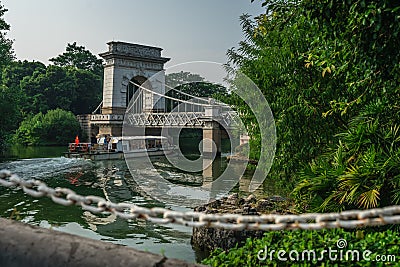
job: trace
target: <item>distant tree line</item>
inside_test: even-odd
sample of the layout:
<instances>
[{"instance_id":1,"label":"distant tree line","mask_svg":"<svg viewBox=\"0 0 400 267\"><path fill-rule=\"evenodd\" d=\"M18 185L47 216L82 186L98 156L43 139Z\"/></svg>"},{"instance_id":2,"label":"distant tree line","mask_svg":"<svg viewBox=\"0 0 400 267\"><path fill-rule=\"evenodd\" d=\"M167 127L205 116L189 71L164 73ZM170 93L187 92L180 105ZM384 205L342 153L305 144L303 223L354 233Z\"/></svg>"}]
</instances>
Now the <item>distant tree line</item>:
<instances>
[{"instance_id":1,"label":"distant tree line","mask_svg":"<svg viewBox=\"0 0 400 267\"><path fill-rule=\"evenodd\" d=\"M101 101L103 72L102 60L94 55L83 46L78 46L76 42L67 44L66 52L48 60L53 64L47 65L37 61L16 61L11 41L6 35L11 26L4 21L3 16L7 10L0 4L0 89L1 93L0 100L0 150L4 149L6 143L13 141L26 144L65 144L67 140L73 140L74 136L81 133L74 115L91 113ZM46 127L48 123L53 123L53 128L65 129L65 131L54 131Z\"/></svg>"},{"instance_id":2,"label":"distant tree line","mask_svg":"<svg viewBox=\"0 0 400 267\"><path fill-rule=\"evenodd\" d=\"M46 66L41 62L14 61L3 69L1 77L2 84L18 94L20 111L23 116L30 114L34 114L58 108L70 111L76 114L83 114L92 112L101 101L102 87L102 80L101 73L96 73L87 69L81 69L71 66L62 66L52 65Z\"/></svg>"},{"instance_id":3,"label":"distant tree line","mask_svg":"<svg viewBox=\"0 0 400 267\"><path fill-rule=\"evenodd\" d=\"M198 103L198 100L191 99L190 95L197 97L201 97L205 99L209 97L220 98L227 95L227 89L222 85L210 82L200 75L195 73L186 72L185 70L180 72L170 73L165 76L166 91L166 95L175 98L193 101ZM170 111L177 107L179 103L175 101L170 99L166 99L165 103L167 111ZM188 95L184 95L176 91L182 92Z\"/></svg>"}]
</instances>

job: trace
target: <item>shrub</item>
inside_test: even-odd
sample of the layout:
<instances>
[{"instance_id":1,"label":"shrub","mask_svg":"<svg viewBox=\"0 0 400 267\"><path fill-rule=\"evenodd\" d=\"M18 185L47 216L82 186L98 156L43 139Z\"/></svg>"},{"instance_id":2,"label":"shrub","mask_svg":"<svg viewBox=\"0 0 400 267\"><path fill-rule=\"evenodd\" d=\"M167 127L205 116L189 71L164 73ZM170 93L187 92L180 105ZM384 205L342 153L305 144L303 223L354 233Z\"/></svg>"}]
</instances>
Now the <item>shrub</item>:
<instances>
[{"instance_id":1,"label":"shrub","mask_svg":"<svg viewBox=\"0 0 400 267\"><path fill-rule=\"evenodd\" d=\"M22 122L15 135L14 140L19 143L27 145L64 145L73 140L75 136L81 133L80 125L75 116L72 112L59 109L49 111L44 116L41 112L33 116L29 117Z\"/></svg>"},{"instance_id":2,"label":"shrub","mask_svg":"<svg viewBox=\"0 0 400 267\"><path fill-rule=\"evenodd\" d=\"M390 264L395 265L399 257L398 253L400 249L400 238L397 232L390 230L378 232L356 231L348 231L341 229L329 229L331 230L311 231L302 230L296 231L272 232L267 232L263 238L259 239L247 239L246 244L242 247L232 249L226 252L219 249L213 252L203 263L213 266L326 266L382 266ZM286 254L280 254L281 258L285 258L288 260L279 260L278 253L282 249ZM384 257L382 255L386 256L386 262L382 261ZM312 252L315 251L315 260ZM323 250L327 251L321 256ZM262 259L260 260L257 255Z\"/></svg>"},{"instance_id":3,"label":"shrub","mask_svg":"<svg viewBox=\"0 0 400 267\"><path fill-rule=\"evenodd\" d=\"M326 153L315 160L300 173L301 181L295 186L294 195L297 203L301 209L315 211L337 211L347 209L361 208L365 209L400 204L400 127L398 123L397 116L393 116L393 110L388 108L388 104L378 101L367 106L360 114L352 119L346 131L338 135L340 142L335 149L328 149Z\"/></svg>"}]
</instances>

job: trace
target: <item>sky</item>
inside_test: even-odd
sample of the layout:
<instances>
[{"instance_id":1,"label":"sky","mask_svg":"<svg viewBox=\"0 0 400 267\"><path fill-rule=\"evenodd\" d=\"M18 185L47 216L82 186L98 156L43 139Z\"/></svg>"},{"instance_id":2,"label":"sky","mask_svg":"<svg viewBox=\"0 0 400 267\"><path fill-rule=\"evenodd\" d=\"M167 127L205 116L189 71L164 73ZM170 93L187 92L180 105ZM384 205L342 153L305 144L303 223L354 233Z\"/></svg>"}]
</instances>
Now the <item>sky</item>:
<instances>
[{"instance_id":1,"label":"sky","mask_svg":"<svg viewBox=\"0 0 400 267\"><path fill-rule=\"evenodd\" d=\"M248 0L122 0L21 0L0 0L2 4L9 10L4 17L7 23L11 24L11 29L7 36L14 41L14 48L17 58L38 61L48 64L48 60L64 52L67 44L76 41L78 45L82 45L96 55L108 49L106 43L113 40L156 46L163 48L162 56L172 58L166 65L167 68L181 63L193 61L210 61L220 63L227 63L226 52L229 48L236 47L243 38L239 17L244 13L255 16L264 12L259 0L252 3Z\"/></svg>"}]
</instances>

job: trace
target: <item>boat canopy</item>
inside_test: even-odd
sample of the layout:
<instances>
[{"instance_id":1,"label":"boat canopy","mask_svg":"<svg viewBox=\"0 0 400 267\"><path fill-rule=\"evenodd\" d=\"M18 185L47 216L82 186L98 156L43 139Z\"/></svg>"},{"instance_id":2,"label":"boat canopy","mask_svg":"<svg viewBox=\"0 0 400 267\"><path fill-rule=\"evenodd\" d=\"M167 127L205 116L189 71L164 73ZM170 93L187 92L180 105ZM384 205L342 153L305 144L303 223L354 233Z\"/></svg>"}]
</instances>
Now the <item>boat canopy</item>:
<instances>
[{"instance_id":1,"label":"boat canopy","mask_svg":"<svg viewBox=\"0 0 400 267\"><path fill-rule=\"evenodd\" d=\"M113 143L117 143L122 140L152 140L156 139L161 140L168 140L168 138L164 136L125 136L121 137L111 137L111 142ZM98 139L98 143L101 144L105 143L104 142L105 137L102 137Z\"/></svg>"},{"instance_id":2,"label":"boat canopy","mask_svg":"<svg viewBox=\"0 0 400 267\"><path fill-rule=\"evenodd\" d=\"M168 140L168 138L164 136L125 136L121 137L117 137L120 138L123 140L140 140L153 139Z\"/></svg>"}]
</instances>

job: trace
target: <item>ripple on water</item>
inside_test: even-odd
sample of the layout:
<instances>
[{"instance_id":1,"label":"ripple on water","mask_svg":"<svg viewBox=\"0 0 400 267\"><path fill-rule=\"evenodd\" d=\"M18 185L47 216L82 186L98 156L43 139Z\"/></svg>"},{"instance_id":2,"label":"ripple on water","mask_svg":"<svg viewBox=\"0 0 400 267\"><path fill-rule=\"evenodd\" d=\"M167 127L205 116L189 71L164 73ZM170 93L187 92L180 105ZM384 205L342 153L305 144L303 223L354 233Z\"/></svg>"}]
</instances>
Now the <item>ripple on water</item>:
<instances>
[{"instance_id":1,"label":"ripple on water","mask_svg":"<svg viewBox=\"0 0 400 267\"><path fill-rule=\"evenodd\" d=\"M91 161L80 159L73 159L62 157L56 158L42 158L26 159L3 163L0 164L0 169L7 169L23 178L27 179L32 178L38 179L39 178L43 179L45 178L75 171L79 171L91 165Z\"/></svg>"},{"instance_id":2,"label":"ripple on water","mask_svg":"<svg viewBox=\"0 0 400 267\"><path fill-rule=\"evenodd\" d=\"M21 189L0 188L0 216L22 220L27 223L87 237L115 243L157 253L164 253L169 257L180 258L192 262L196 259L190 243L191 228L177 225L162 226L139 220L125 220L118 218L111 214L107 215L94 215L75 206L65 207L55 204L48 198L34 199L24 194ZM181 207L167 206L145 195L141 195L127 180L127 176L130 176L124 161L114 162L94 162L81 159L70 159L63 157L55 158L38 158L5 162L0 164L0 169L7 169L17 174L24 179L34 178L45 181L50 187L67 187L82 195L98 195L115 202L121 202L130 203L146 207L164 207L182 211L189 208ZM184 179L185 175L164 164L158 164L157 172L165 172L167 176ZM116 173L112 173L108 178L104 177L104 169L111 169L115 165L119 169ZM147 174L152 176L155 170L149 169Z\"/></svg>"}]
</instances>

